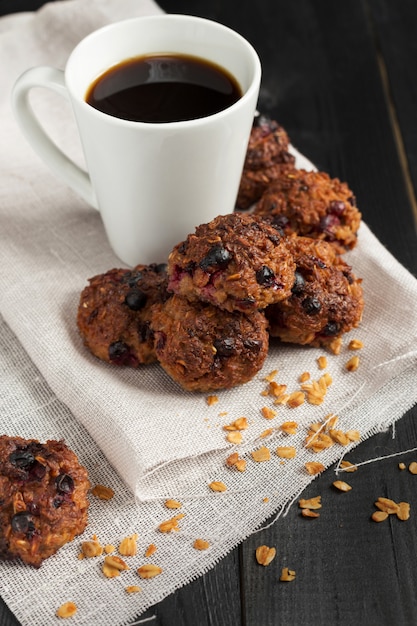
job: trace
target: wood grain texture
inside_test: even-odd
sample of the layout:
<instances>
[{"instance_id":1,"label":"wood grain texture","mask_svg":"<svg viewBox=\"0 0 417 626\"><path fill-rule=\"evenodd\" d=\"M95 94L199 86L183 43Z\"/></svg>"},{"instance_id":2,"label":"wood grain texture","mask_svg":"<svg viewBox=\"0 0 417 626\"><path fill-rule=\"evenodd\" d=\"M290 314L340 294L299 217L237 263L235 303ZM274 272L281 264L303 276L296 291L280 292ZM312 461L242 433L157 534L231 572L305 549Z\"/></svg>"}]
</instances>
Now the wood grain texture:
<instances>
[{"instance_id":1,"label":"wood grain texture","mask_svg":"<svg viewBox=\"0 0 417 626\"><path fill-rule=\"evenodd\" d=\"M283 123L295 145L321 169L348 182L356 195L365 220L388 249L417 276L417 240L413 203L417 188L417 4L412 0L296 0L251 0L161 0L160 4L167 12L188 13L212 18L234 28L250 40L259 52L264 72L258 108ZM323 506L318 520L302 519L296 505L266 530L256 533L220 562L216 568L165 599L140 617L152 617L154 626L277 626L288 624L308 626L411 626L417 623L417 569L414 562L417 551L417 476L398 469L398 461L417 460L416 453L363 466L355 473L341 477L353 486L348 493L338 493L332 486L335 476L333 467L311 484L302 497L322 495ZM358 446L348 457L353 463L409 449L417 445L417 408L412 409L392 430L379 434ZM378 496L411 502L411 518L405 523L391 517L380 525L370 520ZM255 559L256 547L263 544L277 547L277 556L268 568L259 566ZM0 12L36 8L41 2L0 0ZM279 582L280 569L287 566L296 571L296 580L289 583ZM6 607L0 604L0 625L18 625ZM393 132L397 123L400 137Z\"/></svg>"}]
</instances>

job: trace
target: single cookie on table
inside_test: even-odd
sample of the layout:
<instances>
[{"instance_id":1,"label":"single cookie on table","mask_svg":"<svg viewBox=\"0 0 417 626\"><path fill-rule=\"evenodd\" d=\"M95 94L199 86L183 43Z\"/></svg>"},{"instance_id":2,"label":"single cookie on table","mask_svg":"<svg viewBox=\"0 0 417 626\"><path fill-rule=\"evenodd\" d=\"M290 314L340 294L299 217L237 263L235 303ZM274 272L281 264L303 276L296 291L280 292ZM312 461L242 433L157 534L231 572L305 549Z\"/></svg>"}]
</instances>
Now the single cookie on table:
<instances>
[{"instance_id":1,"label":"single cookie on table","mask_svg":"<svg viewBox=\"0 0 417 626\"><path fill-rule=\"evenodd\" d=\"M249 140L245 161L236 202L236 208L240 210L246 210L260 198L265 190L281 173L294 170L295 158L288 150L289 146L289 138L285 130L275 121L266 116L260 115L255 117Z\"/></svg>"},{"instance_id":2,"label":"single cookie on table","mask_svg":"<svg viewBox=\"0 0 417 626\"><path fill-rule=\"evenodd\" d=\"M87 514L89 503L86 495L90 486L87 470L80 465L76 455L61 441L50 440L43 444L36 440L2 435L0 441L0 559L20 559L37 568L41 565L43 561L55 553L65 544L83 532L87 524Z\"/></svg>"},{"instance_id":3,"label":"single cookie on table","mask_svg":"<svg viewBox=\"0 0 417 626\"><path fill-rule=\"evenodd\" d=\"M155 350L160 364L170 377L186 390L204 392L229 388L246 383L261 369L267 355L269 338L265 316L257 310L247 315L239 312L231 313L200 301L190 302L184 297L174 295L164 303L157 305L153 308L152 327L155 338Z\"/></svg>"},{"instance_id":4,"label":"single cookie on table","mask_svg":"<svg viewBox=\"0 0 417 626\"><path fill-rule=\"evenodd\" d=\"M268 224L261 218L246 214L233 213L215 218L209 223L198 226L196 230L174 248L168 259L169 290L183 296L192 301L203 300L228 311L251 312L288 297L291 291L294 279L295 264L283 238L274 227Z\"/></svg>"},{"instance_id":5,"label":"single cookie on table","mask_svg":"<svg viewBox=\"0 0 417 626\"><path fill-rule=\"evenodd\" d=\"M331 242L340 253L353 248L357 242L357 232L360 225L361 215L356 205L356 200L354 195L347 184L336 178L331 178L327 173L300 169L283 173L269 186L255 207L255 214L267 218L287 235L294 233L303 236L321 239Z\"/></svg>"},{"instance_id":6,"label":"single cookie on table","mask_svg":"<svg viewBox=\"0 0 417 626\"><path fill-rule=\"evenodd\" d=\"M271 336L278 337L285 342L331 347L343 334L357 327L361 321L364 305L361 281L352 273L351 268L328 242L304 237L292 236L289 240L288 244L296 262L296 274L291 296L282 302L270 306L264 311L269 323L269 332Z\"/></svg>"},{"instance_id":7,"label":"single cookie on table","mask_svg":"<svg viewBox=\"0 0 417 626\"><path fill-rule=\"evenodd\" d=\"M96 357L113 364L135 367L156 361L150 328L150 318L152 306L166 297L167 274L165 264L152 264L150 265L139 265L132 269L113 269L89 279L89 284L82 292L78 309L77 324L85 344Z\"/></svg>"}]
</instances>

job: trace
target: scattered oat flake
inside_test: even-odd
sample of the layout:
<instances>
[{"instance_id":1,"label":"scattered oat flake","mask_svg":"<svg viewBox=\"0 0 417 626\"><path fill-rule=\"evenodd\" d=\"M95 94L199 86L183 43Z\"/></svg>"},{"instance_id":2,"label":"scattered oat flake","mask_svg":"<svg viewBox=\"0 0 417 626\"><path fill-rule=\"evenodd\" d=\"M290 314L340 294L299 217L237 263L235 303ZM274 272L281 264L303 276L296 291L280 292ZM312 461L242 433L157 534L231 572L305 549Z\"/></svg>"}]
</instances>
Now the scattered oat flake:
<instances>
[{"instance_id":1,"label":"scattered oat flake","mask_svg":"<svg viewBox=\"0 0 417 626\"><path fill-rule=\"evenodd\" d=\"M278 370L273 370L266 376L265 376L264 380L268 382L272 382L276 376L278 372Z\"/></svg>"},{"instance_id":2,"label":"scattered oat flake","mask_svg":"<svg viewBox=\"0 0 417 626\"><path fill-rule=\"evenodd\" d=\"M317 496L309 499L300 499L299 502L299 507L302 508L306 508L314 510L319 509L322 507L321 500L321 496Z\"/></svg>"},{"instance_id":3,"label":"scattered oat flake","mask_svg":"<svg viewBox=\"0 0 417 626\"><path fill-rule=\"evenodd\" d=\"M196 539L194 542L193 547L198 550L202 551L208 549L210 546L209 542L205 540L201 539Z\"/></svg>"},{"instance_id":4,"label":"scattered oat flake","mask_svg":"<svg viewBox=\"0 0 417 626\"><path fill-rule=\"evenodd\" d=\"M261 412L264 418L269 420L272 419L277 416L277 411L276 411L269 407L265 406L263 408L262 406Z\"/></svg>"},{"instance_id":5,"label":"scattered oat flake","mask_svg":"<svg viewBox=\"0 0 417 626\"><path fill-rule=\"evenodd\" d=\"M409 465L408 469L410 473L415 474L413 475L417 474L417 462L411 462Z\"/></svg>"},{"instance_id":6,"label":"scattered oat flake","mask_svg":"<svg viewBox=\"0 0 417 626\"><path fill-rule=\"evenodd\" d=\"M275 430L271 428L262 432L259 436L260 440L261 439L265 438L271 435L274 431Z\"/></svg>"},{"instance_id":7,"label":"scattered oat flake","mask_svg":"<svg viewBox=\"0 0 417 626\"><path fill-rule=\"evenodd\" d=\"M363 342L357 339L353 339L349 342L348 347L348 349L351 350L358 350L362 349L364 345Z\"/></svg>"},{"instance_id":8,"label":"scattered oat flake","mask_svg":"<svg viewBox=\"0 0 417 626\"><path fill-rule=\"evenodd\" d=\"M398 510L399 510L399 506L396 502L391 499L383 497L379 497L375 503L375 506L380 510L387 513L388 514L397 514Z\"/></svg>"},{"instance_id":9,"label":"scattered oat flake","mask_svg":"<svg viewBox=\"0 0 417 626\"><path fill-rule=\"evenodd\" d=\"M354 472L358 470L358 467L350 462L346 460L342 460L340 464L340 468L349 473Z\"/></svg>"},{"instance_id":10,"label":"scattered oat flake","mask_svg":"<svg viewBox=\"0 0 417 626\"><path fill-rule=\"evenodd\" d=\"M157 546L153 543L149 545L145 552L145 555L143 555L147 558L151 556L157 551Z\"/></svg>"},{"instance_id":11,"label":"scattered oat flake","mask_svg":"<svg viewBox=\"0 0 417 626\"><path fill-rule=\"evenodd\" d=\"M137 572L140 577L144 579L149 579L157 576L161 574L163 569L156 565L150 564L145 564L138 568Z\"/></svg>"},{"instance_id":12,"label":"scattered oat flake","mask_svg":"<svg viewBox=\"0 0 417 626\"><path fill-rule=\"evenodd\" d=\"M75 603L69 601L63 604L57 609L56 614L58 617L63 618L68 618L73 616L77 611L77 607Z\"/></svg>"},{"instance_id":13,"label":"scattered oat flake","mask_svg":"<svg viewBox=\"0 0 417 626\"><path fill-rule=\"evenodd\" d=\"M262 545L257 548L255 553L256 559L259 564L263 566L268 566L276 556L276 547L269 547L265 545Z\"/></svg>"},{"instance_id":14,"label":"scattered oat flake","mask_svg":"<svg viewBox=\"0 0 417 626\"><path fill-rule=\"evenodd\" d=\"M84 556L90 558L94 557L101 556L103 552L103 548L97 540L86 541L82 542L81 547L82 552Z\"/></svg>"},{"instance_id":15,"label":"scattered oat flake","mask_svg":"<svg viewBox=\"0 0 417 626\"><path fill-rule=\"evenodd\" d=\"M303 508L301 512L302 516L307 518L314 519L319 517L320 515L319 513L308 508Z\"/></svg>"},{"instance_id":16,"label":"scattered oat flake","mask_svg":"<svg viewBox=\"0 0 417 626\"><path fill-rule=\"evenodd\" d=\"M291 459L295 457L296 455L296 448L292 446L281 446L276 449L276 453L278 457L282 458Z\"/></svg>"},{"instance_id":17,"label":"scattered oat flake","mask_svg":"<svg viewBox=\"0 0 417 626\"><path fill-rule=\"evenodd\" d=\"M305 465L306 471L311 475L315 475L320 473L324 471L325 470L325 466L321 463L312 461L313 462L306 462Z\"/></svg>"},{"instance_id":18,"label":"scattered oat flake","mask_svg":"<svg viewBox=\"0 0 417 626\"><path fill-rule=\"evenodd\" d=\"M380 522L385 521L388 517L388 513L387 513L383 511L375 511L372 515L371 517L373 521L378 522Z\"/></svg>"},{"instance_id":19,"label":"scattered oat flake","mask_svg":"<svg viewBox=\"0 0 417 626\"><path fill-rule=\"evenodd\" d=\"M104 547L104 551L106 554L110 554L116 550L115 546L111 544L106 544Z\"/></svg>"},{"instance_id":20,"label":"scattered oat flake","mask_svg":"<svg viewBox=\"0 0 417 626\"><path fill-rule=\"evenodd\" d=\"M343 446L345 446L349 445L350 441L347 435L342 430L334 429L330 429L329 432L330 437L337 443Z\"/></svg>"},{"instance_id":21,"label":"scattered oat flake","mask_svg":"<svg viewBox=\"0 0 417 626\"><path fill-rule=\"evenodd\" d=\"M235 467L238 471L243 472L246 470L246 464L247 464L245 459L240 459L235 463Z\"/></svg>"},{"instance_id":22,"label":"scattered oat flake","mask_svg":"<svg viewBox=\"0 0 417 626\"><path fill-rule=\"evenodd\" d=\"M118 569L104 562L102 565L102 571L103 575L107 578L113 578L118 576L121 574L121 570Z\"/></svg>"},{"instance_id":23,"label":"scattered oat flake","mask_svg":"<svg viewBox=\"0 0 417 626\"><path fill-rule=\"evenodd\" d=\"M224 430L231 431L239 431L244 430L248 428L248 422L246 417L241 417L237 419L232 423L224 426Z\"/></svg>"},{"instance_id":24,"label":"scattered oat flake","mask_svg":"<svg viewBox=\"0 0 417 626\"><path fill-rule=\"evenodd\" d=\"M230 467L234 466L239 459L239 456L237 452L235 452L233 453L227 457L225 462L228 467Z\"/></svg>"},{"instance_id":25,"label":"scattered oat flake","mask_svg":"<svg viewBox=\"0 0 417 626\"><path fill-rule=\"evenodd\" d=\"M254 461L258 462L269 461L271 457L269 448L268 448L264 446L256 450L251 452L251 455Z\"/></svg>"},{"instance_id":26,"label":"scattered oat flake","mask_svg":"<svg viewBox=\"0 0 417 626\"><path fill-rule=\"evenodd\" d=\"M352 358L348 360L349 361L345 364L345 368L350 372L353 372L357 370L358 369L360 360L358 356L353 356Z\"/></svg>"},{"instance_id":27,"label":"scattered oat flake","mask_svg":"<svg viewBox=\"0 0 417 626\"><path fill-rule=\"evenodd\" d=\"M280 425L280 430L286 433L287 434L296 434L297 432L298 427L298 423L294 421L286 421Z\"/></svg>"},{"instance_id":28,"label":"scattered oat flake","mask_svg":"<svg viewBox=\"0 0 417 626\"><path fill-rule=\"evenodd\" d=\"M169 509L178 509L182 507L182 504L178 501L173 499L169 499L165 501L165 507Z\"/></svg>"},{"instance_id":29,"label":"scattered oat flake","mask_svg":"<svg viewBox=\"0 0 417 626\"><path fill-rule=\"evenodd\" d=\"M310 379L310 373L306 371L307 372L303 372L299 377L299 382L303 383Z\"/></svg>"},{"instance_id":30,"label":"scattered oat flake","mask_svg":"<svg viewBox=\"0 0 417 626\"><path fill-rule=\"evenodd\" d=\"M103 485L97 484L91 491L92 494L102 500L107 500L105 501L112 499L114 495L114 490L110 488Z\"/></svg>"},{"instance_id":31,"label":"scattered oat flake","mask_svg":"<svg viewBox=\"0 0 417 626\"><path fill-rule=\"evenodd\" d=\"M294 580L296 576L296 574L294 570L290 570L290 569L286 567L282 569L280 579L278 580L285 582L289 582Z\"/></svg>"},{"instance_id":32,"label":"scattered oat flake","mask_svg":"<svg viewBox=\"0 0 417 626\"><path fill-rule=\"evenodd\" d=\"M352 488L349 484L343 481L339 480L333 482L333 486L340 491L345 492L350 491Z\"/></svg>"},{"instance_id":33,"label":"scattered oat flake","mask_svg":"<svg viewBox=\"0 0 417 626\"><path fill-rule=\"evenodd\" d=\"M176 532L180 530L178 523L180 519L181 519L186 516L183 514L179 514L168 520L161 522L158 527L158 530L163 533Z\"/></svg>"},{"instance_id":34,"label":"scattered oat flake","mask_svg":"<svg viewBox=\"0 0 417 626\"><path fill-rule=\"evenodd\" d=\"M209 405L207 406L211 406L215 404L219 401L219 399L217 395L210 395L206 397L206 403Z\"/></svg>"},{"instance_id":35,"label":"scattered oat flake","mask_svg":"<svg viewBox=\"0 0 417 626\"><path fill-rule=\"evenodd\" d=\"M269 498L267 497L265 497L261 500L265 503L269 502Z\"/></svg>"},{"instance_id":36,"label":"scattered oat flake","mask_svg":"<svg viewBox=\"0 0 417 626\"><path fill-rule=\"evenodd\" d=\"M217 492L225 492L227 489L226 485L223 482L219 481L213 481L208 485L211 490Z\"/></svg>"},{"instance_id":37,"label":"scattered oat flake","mask_svg":"<svg viewBox=\"0 0 417 626\"><path fill-rule=\"evenodd\" d=\"M397 516L401 521L405 521L409 519L410 515L410 504L406 502L401 502L397 505L399 506L399 510L397 512Z\"/></svg>"},{"instance_id":38,"label":"scattered oat flake","mask_svg":"<svg viewBox=\"0 0 417 626\"><path fill-rule=\"evenodd\" d=\"M319 369L325 369L327 366L327 357L325 356L320 356L317 358L317 362Z\"/></svg>"},{"instance_id":39,"label":"scattered oat flake","mask_svg":"<svg viewBox=\"0 0 417 626\"><path fill-rule=\"evenodd\" d=\"M138 535L135 533L130 536L124 538L120 543L118 549L119 554L123 556L135 556L137 553L137 541Z\"/></svg>"},{"instance_id":40,"label":"scattered oat flake","mask_svg":"<svg viewBox=\"0 0 417 626\"><path fill-rule=\"evenodd\" d=\"M347 437L351 442L360 441L361 435L360 437L360 432L357 430L347 430L345 434Z\"/></svg>"},{"instance_id":41,"label":"scattered oat flake","mask_svg":"<svg viewBox=\"0 0 417 626\"><path fill-rule=\"evenodd\" d=\"M238 444L242 443L243 437L241 432L239 431L232 431L234 432L229 432L226 436L226 440L230 443L234 444Z\"/></svg>"},{"instance_id":42,"label":"scattered oat flake","mask_svg":"<svg viewBox=\"0 0 417 626\"><path fill-rule=\"evenodd\" d=\"M141 587L140 587L136 585L131 585L127 587L126 586L125 591L130 594L134 593L138 593L142 591Z\"/></svg>"},{"instance_id":43,"label":"scattered oat flake","mask_svg":"<svg viewBox=\"0 0 417 626\"><path fill-rule=\"evenodd\" d=\"M105 557L104 561L108 566L113 567L119 570L120 571L128 570L130 568L129 567L124 560L117 556L113 555L109 555Z\"/></svg>"},{"instance_id":44,"label":"scattered oat flake","mask_svg":"<svg viewBox=\"0 0 417 626\"><path fill-rule=\"evenodd\" d=\"M301 391L295 391L289 395L288 399L286 403L290 408L296 408L304 403L305 399L305 394Z\"/></svg>"},{"instance_id":45,"label":"scattered oat flake","mask_svg":"<svg viewBox=\"0 0 417 626\"><path fill-rule=\"evenodd\" d=\"M401 470L405 470L406 468L406 464L404 462L400 462L398 465L398 468Z\"/></svg>"}]
</instances>

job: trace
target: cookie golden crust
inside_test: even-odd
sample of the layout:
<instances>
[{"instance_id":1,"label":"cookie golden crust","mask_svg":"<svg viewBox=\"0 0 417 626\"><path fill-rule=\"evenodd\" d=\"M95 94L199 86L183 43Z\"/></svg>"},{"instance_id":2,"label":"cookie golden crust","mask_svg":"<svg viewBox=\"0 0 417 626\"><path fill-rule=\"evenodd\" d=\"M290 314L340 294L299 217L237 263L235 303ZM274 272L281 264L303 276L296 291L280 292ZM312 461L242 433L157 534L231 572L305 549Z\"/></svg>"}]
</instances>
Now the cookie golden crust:
<instances>
[{"instance_id":1,"label":"cookie golden crust","mask_svg":"<svg viewBox=\"0 0 417 626\"><path fill-rule=\"evenodd\" d=\"M345 333L358 326L361 320L364 305L361 281L354 276L349 265L339 256L332 245L324 241L295 236L289 239L288 245L294 257L296 265L296 272L291 297L266 309L265 314L269 322L270 336L279 337L282 341L317 346L326 346Z\"/></svg>"},{"instance_id":2,"label":"cookie golden crust","mask_svg":"<svg viewBox=\"0 0 417 626\"><path fill-rule=\"evenodd\" d=\"M173 380L186 390L204 392L233 387L248 382L261 368L267 355L269 338L265 316L261 313L256 311L248 315L238 312L232 313L221 310L209 304L200 302L191 302L180 296L175 295L164 303L154 307L152 325L155 336L155 349L160 364Z\"/></svg>"},{"instance_id":3,"label":"cookie golden crust","mask_svg":"<svg viewBox=\"0 0 417 626\"><path fill-rule=\"evenodd\" d=\"M26 440L22 438L3 435L0 439L0 559L14 559L18 558L35 567L39 567L45 559L57 552L63 545L82 533L87 524L87 514L89 503L86 495L90 486L86 469L79 464L77 457L62 441L50 440L43 444L34 439Z\"/></svg>"},{"instance_id":4,"label":"cookie golden crust","mask_svg":"<svg viewBox=\"0 0 417 626\"><path fill-rule=\"evenodd\" d=\"M136 367L156 360L153 345L153 338L149 327L152 306L163 299L166 294L167 277L165 264L159 265L153 264L148 266L139 264L133 270L121 269L113 269L90 279L89 284L82 292L78 309L77 324L85 344L96 357L113 364Z\"/></svg>"},{"instance_id":5,"label":"cookie golden crust","mask_svg":"<svg viewBox=\"0 0 417 626\"><path fill-rule=\"evenodd\" d=\"M336 178L331 178L327 173L313 171L295 170L291 172L284 172L268 187L255 207L255 214L260 215L267 218L287 235L294 233L303 236L326 240L332 243L340 253L353 248L357 241L357 232L360 225L361 215L356 206L356 199L348 185Z\"/></svg>"},{"instance_id":6,"label":"cookie golden crust","mask_svg":"<svg viewBox=\"0 0 417 626\"><path fill-rule=\"evenodd\" d=\"M254 120L247 149L243 171L235 207L240 210L246 210L258 200L269 185L284 172L290 171L294 168L295 158L288 150L289 146L289 138L285 130L276 121L260 114Z\"/></svg>"},{"instance_id":7,"label":"cookie golden crust","mask_svg":"<svg viewBox=\"0 0 417 626\"><path fill-rule=\"evenodd\" d=\"M168 259L169 290L183 296L192 301L203 300L228 311L250 312L264 308L268 305L286 298L290 295L294 279L295 264L283 238L279 234L276 229L260 218L251 215L234 213L216 218L208 224L201 225L172 251Z\"/></svg>"}]
</instances>

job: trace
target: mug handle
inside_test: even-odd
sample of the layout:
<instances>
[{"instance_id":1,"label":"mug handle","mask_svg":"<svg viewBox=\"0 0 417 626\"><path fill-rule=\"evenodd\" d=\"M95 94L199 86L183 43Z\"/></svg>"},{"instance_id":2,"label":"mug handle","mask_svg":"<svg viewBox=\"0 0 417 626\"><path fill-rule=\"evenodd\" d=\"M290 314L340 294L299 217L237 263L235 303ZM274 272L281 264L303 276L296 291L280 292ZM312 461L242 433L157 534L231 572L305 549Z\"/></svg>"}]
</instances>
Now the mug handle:
<instances>
[{"instance_id":1,"label":"mug handle","mask_svg":"<svg viewBox=\"0 0 417 626\"><path fill-rule=\"evenodd\" d=\"M37 119L29 100L29 91L35 87L44 87L56 92L69 101L69 97L65 82L64 71L46 66L40 66L28 70L17 79L12 92L12 105L15 115L23 134L36 152L52 171L93 207L98 210L98 203L88 173L71 160L49 137Z\"/></svg>"}]
</instances>

